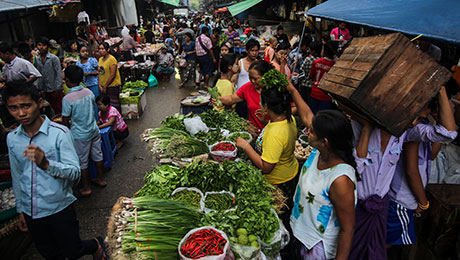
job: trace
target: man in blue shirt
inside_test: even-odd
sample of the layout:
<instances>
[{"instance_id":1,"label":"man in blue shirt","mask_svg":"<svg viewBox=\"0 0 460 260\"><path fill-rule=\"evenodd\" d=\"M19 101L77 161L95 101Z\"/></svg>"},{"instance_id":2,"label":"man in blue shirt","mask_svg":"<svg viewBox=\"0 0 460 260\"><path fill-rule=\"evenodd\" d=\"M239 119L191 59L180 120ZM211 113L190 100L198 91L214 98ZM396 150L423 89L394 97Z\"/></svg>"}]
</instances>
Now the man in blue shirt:
<instances>
[{"instance_id":1,"label":"man in blue shirt","mask_svg":"<svg viewBox=\"0 0 460 260\"><path fill-rule=\"evenodd\" d=\"M108 184L103 180L103 156L101 146L101 139L98 126L96 122L94 113L95 99L94 94L88 89L80 85L83 79L84 74L82 69L74 64L66 68L65 73L65 82L70 89L67 95L62 100L63 107L62 112L63 120L63 124L70 127L74 141L75 147L80 163L83 187L80 190L80 195L84 196L88 196L92 193L89 184L89 177L88 166L90 157L95 162L97 170L98 178L94 181L99 187L104 187Z\"/></svg>"},{"instance_id":2,"label":"man in blue shirt","mask_svg":"<svg viewBox=\"0 0 460 260\"><path fill-rule=\"evenodd\" d=\"M212 34L212 29L210 24L208 23L210 23L210 19L208 18L206 18L204 23L200 26L200 34L203 34L203 27L207 27L208 29L209 34Z\"/></svg>"},{"instance_id":3,"label":"man in blue shirt","mask_svg":"<svg viewBox=\"0 0 460 260\"><path fill-rule=\"evenodd\" d=\"M9 113L20 123L18 128L8 134L7 141L17 211L19 215L19 227L21 231L29 231L40 254L47 259L77 259L86 254L93 254L93 257L107 256L102 237L91 240L80 240L79 229L73 204L76 199L72 193L72 186L80 179L80 170L70 131L64 126L52 122L47 118L40 115L40 108L43 101L37 88L27 85L17 85L7 84L3 92L3 97Z\"/></svg>"}]
</instances>

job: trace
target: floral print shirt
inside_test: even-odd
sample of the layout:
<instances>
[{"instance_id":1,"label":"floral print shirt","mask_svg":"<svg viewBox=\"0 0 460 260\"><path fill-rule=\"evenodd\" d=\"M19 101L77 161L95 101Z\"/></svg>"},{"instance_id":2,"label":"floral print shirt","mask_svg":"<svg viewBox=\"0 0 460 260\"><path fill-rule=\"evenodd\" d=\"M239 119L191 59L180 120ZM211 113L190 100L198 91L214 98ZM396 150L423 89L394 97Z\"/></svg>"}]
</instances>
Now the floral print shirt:
<instances>
[{"instance_id":1,"label":"floral print shirt","mask_svg":"<svg viewBox=\"0 0 460 260\"><path fill-rule=\"evenodd\" d=\"M355 171L349 164L339 164L333 167L323 170L318 170L317 166L319 153L315 148L302 168L294 198L294 206L292 211L290 223L294 235L303 245L309 249L313 248L318 242L323 242L325 254L327 259L335 258L337 247L339 231L340 227L335 210L329 196L329 189L333 182L339 177L345 175L356 185ZM356 206L357 197L356 189L354 192Z\"/></svg>"}]
</instances>

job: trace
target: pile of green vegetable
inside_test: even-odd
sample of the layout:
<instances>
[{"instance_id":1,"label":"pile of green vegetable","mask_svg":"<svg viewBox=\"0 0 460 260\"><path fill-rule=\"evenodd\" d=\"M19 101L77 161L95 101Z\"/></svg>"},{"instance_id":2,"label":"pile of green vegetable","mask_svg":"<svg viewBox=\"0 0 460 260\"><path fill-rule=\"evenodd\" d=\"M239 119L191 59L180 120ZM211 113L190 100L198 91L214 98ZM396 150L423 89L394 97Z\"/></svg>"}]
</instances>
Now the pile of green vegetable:
<instances>
[{"instance_id":1,"label":"pile of green vegetable","mask_svg":"<svg viewBox=\"0 0 460 260\"><path fill-rule=\"evenodd\" d=\"M192 190L185 189L180 191L179 191L172 195L172 199L178 201L180 201L190 205L191 206L196 209L201 209L201 205L200 204L202 197L202 195L197 192Z\"/></svg>"},{"instance_id":2,"label":"pile of green vegetable","mask_svg":"<svg viewBox=\"0 0 460 260\"><path fill-rule=\"evenodd\" d=\"M208 143L206 144L211 145L224 140L224 138L222 134L220 129L211 129L213 130L209 130L207 133L202 131L195 134L195 138L197 138L202 141Z\"/></svg>"},{"instance_id":3,"label":"pile of green vegetable","mask_svg":"<svg viewBox=\"0 0 460 260\"><path fill-rule=\"evenodd\" d=\"M193 115L188 115L186 116L182 114L176 113L176 114L166 117L164 121L161 122L161 125L164 127L170 128L183 131L186 131L184 120L186 118L191 118L192 116Z\"/></svg>"},{"instance_id":4,"label":"pile of green vegetable","mask_svg":"<svg viewBox=\"0 0 460 260\"><path fill-rule=\"evenodd\" d=\"M199 225L201 213L193 209L184 203L168 200L163 200L151 197L139 197L124 201L126 207L133 211L132 216L125 218L128 223L122 237L122 248L125 253L130 253L136 251L148 259L179 259L177 248L179 243L184 236L192 229Z\"/></svg>"},{"instance_id":5,"label":"pile of green vegetable","mask_svg":"<svg viewBox=\"0 0 460 260\"><path fill-rule=\"evenodd\" d=\"M222 163L204 162L197 160L182 168L166 165L157 167L145 176L146 184L137 193L137 195L147 195L167 199L175 188L180 187L195 187L203 192L207 192L225 190L234 193L239 206L236 211L224 212L212 212L202 216L201 225L209 225L221 230L229 234L234 234L238 228L245 228L249 233L260 237L262 241L269 242L272 240L274 233L279 227L278 219L272 214L272 209L276 207L272 195L275 189L271 184L267 183L260 170L251 165L242 162L226 161Z\"/></svg>"},{"instance_id":6,"label":"pile of green vegetable","mask_svg":"<svg viewBox=\"0 0 460 260\"><path fill-rule=\"evenodd\" d=\"M153 129L150 133L150 138L157 139L157 143L154 144L154 148L157 153L161 154L162 157L169 157L188 158L199 155L203 154L207 154L209 150L208 146L203 142L190 135L188 132L183 131L165 127Z\"/></svg>"},{"instance_id":7,"label":"pile of green vegetable","mask_svg":"<svg viewBox=\"0 0 460 260\"><path fill-rule=\"evenodd\" d=\"M199 115L203 122L210 128L218 128L225 129L231 132L247 131L248 127L248 124L246 120L238 116L238 114L234 112L225 111L221 112L214 110L209 110Z\"/></svg>"},{"instance_id":8,"label":"pile of green vegetable","mask_svg":"<svg viewBox=\"0 0 460 260\"><path fill-rule=\"evenodd\" d=\"M145 82L141 80L138 80L134 82L129 81L124 83L122 90L122 92L126 92L123 90L128 89L144 89L148 87L148 83Z\"/></svg>"},{"instance_id":9,"label":"pile of green vegetable","mask_svg":"<svg viewBox=\"0 0 460 260\"><path fill-rule=\"evenodd\" d=\"M206 208L213 210L222 211L228 210L233 208L236 206L236 202L232 195L228 193L208 193L205 198L205 199L204 203Z\"/></svg>"},{"instance_id":10,"label":"pile of green vegetable","mask_svg":"<svg viewBox=\"0 0 460 260\"><path fill-rule=\"evenodd\" d=\"M232 134L227 138L225 139L232 142L236 142L236 140L239 136L240 137L248 141L252 139L251 135L248 133L241 132L237 132Z\"/></svg>"}]
</instances>

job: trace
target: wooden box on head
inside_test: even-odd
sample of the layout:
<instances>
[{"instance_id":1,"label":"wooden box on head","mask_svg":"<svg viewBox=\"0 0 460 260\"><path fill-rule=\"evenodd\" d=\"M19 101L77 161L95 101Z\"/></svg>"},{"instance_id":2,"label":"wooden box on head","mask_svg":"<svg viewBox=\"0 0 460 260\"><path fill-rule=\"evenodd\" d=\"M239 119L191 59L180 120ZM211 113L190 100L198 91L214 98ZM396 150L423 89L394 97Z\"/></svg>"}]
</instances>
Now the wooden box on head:
<instances>
[{"instance_id":1,"label":"wooden box on head","mask_svg":"<svg viewBox=\"0 0 460 260\"><path fill-rule=\"evenodd\" d=\"M440 87L451 77L451 73L426 54L417 48L407 37L400 33L394 33L386 35L370 37L355 38L319 84L319 88L326 92L343 105L363 115L393 135L400 136L421 111L439 91Z\"/></svg>"}]
</instances>

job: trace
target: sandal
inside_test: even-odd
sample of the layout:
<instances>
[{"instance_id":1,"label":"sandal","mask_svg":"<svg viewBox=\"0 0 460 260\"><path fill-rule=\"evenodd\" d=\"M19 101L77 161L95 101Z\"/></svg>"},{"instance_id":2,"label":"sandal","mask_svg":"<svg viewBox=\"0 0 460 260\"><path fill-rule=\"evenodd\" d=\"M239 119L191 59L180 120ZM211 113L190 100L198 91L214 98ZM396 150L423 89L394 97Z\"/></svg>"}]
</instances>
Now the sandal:
<instances>
[{"instance_id":1,"label":"sandal","mask_svg":"<svg viewBox=\"0 0 460 260\"><path fill-rule=\"evenodd\" d=\"M96 259L101 260L110 260L106 246L104 242L104 239L100 236L99 235L96 239L98 243L98 246L100 246L102 250L98 258Z\"/></svg>"}]
</instances>

